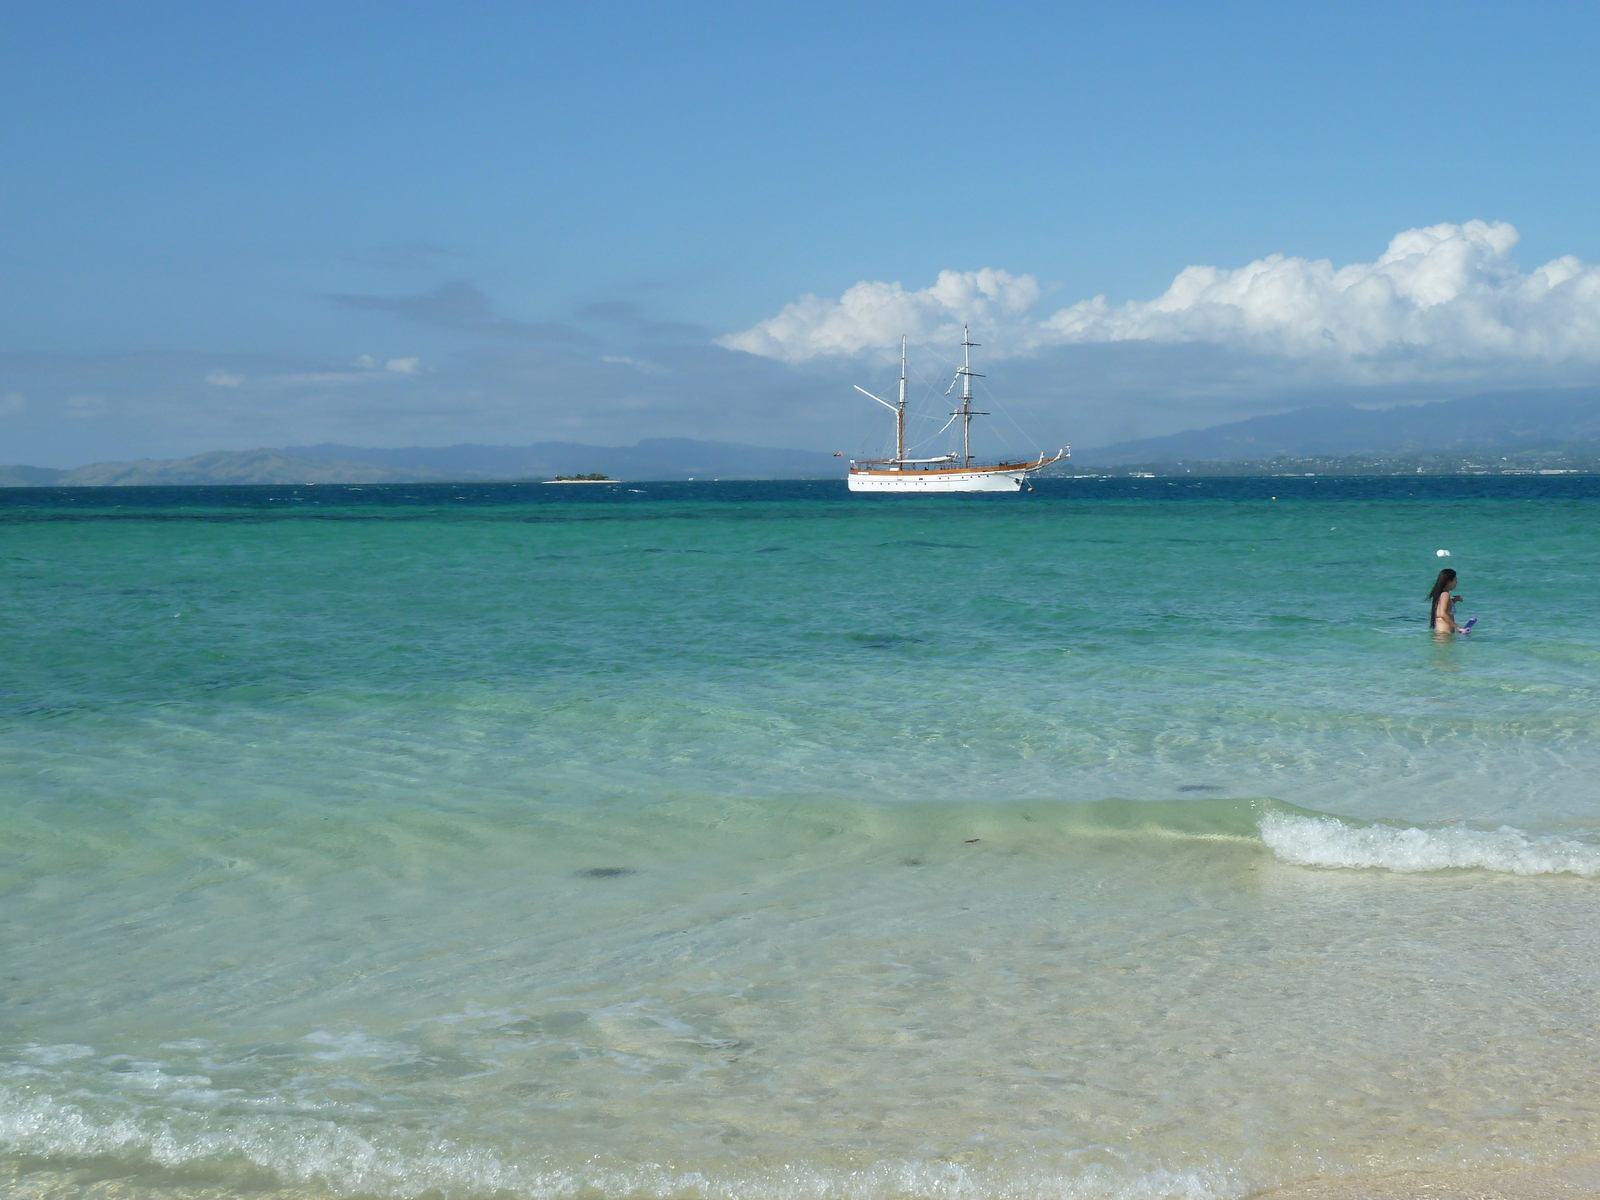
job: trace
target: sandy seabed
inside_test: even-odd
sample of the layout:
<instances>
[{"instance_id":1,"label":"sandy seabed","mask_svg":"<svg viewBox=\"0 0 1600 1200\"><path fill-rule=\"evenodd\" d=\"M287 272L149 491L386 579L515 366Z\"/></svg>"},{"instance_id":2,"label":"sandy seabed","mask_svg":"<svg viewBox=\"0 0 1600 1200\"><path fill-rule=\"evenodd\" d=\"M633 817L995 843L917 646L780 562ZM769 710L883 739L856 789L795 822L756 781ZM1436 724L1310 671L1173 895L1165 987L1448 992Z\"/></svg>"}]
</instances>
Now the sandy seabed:
<instances>
[{"instance_id":1,"label":"sandy seabed","mask_svg":"<svg viewBox=\"0 0 1600 1200\"><path fill-rule=\"evenodd\" d=\"M1457 1172L1400 1173L1378 1177L1355 1177L1302 1183L1257 1194L1249 1200L1583 1200L1600 1196L1600 1162L1559 1167ZM12 1163L9 1170L0 1171L0 1196L7 1200L242 1200L332 1200L331 1194L312 1188L263 1188L244 1191L223 1187L181 1184L166 1180L156 1184L126 1177L97 1178L94 1170L28 1169L28 1164Z\"/></svg>"},{"instance_id":2,"label":"sandy seabed","mask_svg":"<svg viewBox=\"0 0 1600 1200\"><path fill-rule=\"evenodd\" d=\"M1600 1162L1554 1168L1530 1168L1495 1171L1403 1173L1379 1177L1350 1178L1304 1183L1259 1194L1256 1200L1571 1200L1600 1196Z\"/></svg>"}]
</instances>

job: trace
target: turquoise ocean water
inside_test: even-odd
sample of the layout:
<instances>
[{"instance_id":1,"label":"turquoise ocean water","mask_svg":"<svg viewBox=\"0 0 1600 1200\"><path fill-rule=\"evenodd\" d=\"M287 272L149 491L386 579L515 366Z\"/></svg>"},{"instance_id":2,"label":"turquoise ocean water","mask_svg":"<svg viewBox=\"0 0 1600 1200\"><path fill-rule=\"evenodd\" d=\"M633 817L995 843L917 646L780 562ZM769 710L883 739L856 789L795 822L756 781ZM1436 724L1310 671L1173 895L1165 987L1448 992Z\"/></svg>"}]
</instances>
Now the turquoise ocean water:
<instances>
[{"instance_id":1,"label":"turquoise ocean water","mask_svg":"<svg viewBox=\"0 0 1600 1200\"><path fill-rule=\"evenodd\" d=\"M1600 627L1590 609L1600 555L1600 479L1051 480L1018 497L850 498L841 482L0 491L0 1191L14 1195L832 1198L1234 1197L1299 1179L1594 1158L1600 1062ZM1449 548L1474 636L1437 642L1424 621L1439 548Z\"/></svg>"}]
</instances>

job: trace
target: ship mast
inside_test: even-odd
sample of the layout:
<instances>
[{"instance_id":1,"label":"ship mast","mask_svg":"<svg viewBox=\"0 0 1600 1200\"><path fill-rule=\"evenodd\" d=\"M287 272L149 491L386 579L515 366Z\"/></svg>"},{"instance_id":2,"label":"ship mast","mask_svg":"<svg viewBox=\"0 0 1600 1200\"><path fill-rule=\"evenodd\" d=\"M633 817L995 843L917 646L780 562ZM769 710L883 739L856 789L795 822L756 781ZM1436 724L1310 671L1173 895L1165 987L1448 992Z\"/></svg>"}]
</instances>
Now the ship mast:
<instances>
[{"instance_id":1,"label":"ship mast","mask_svg":"<svg viewBox=\"0 0 1600 1200\"><path fill-rule=\"evenodd\" d=\"M971 377L985 377L970 371L970 348L982 344L970 342L970 330L964 325L964 338L963 342L964 358L963 364L958 372L962 385L961 397L962 407L953 415L962 417L963 455L963 467L971 466L970 439L970 421L974 415L987 415L982 413L975 413L971 408Z\"/></svg>"},{"instance_id":2,"label":"ship mast","mask_svg":"<svg viewBox=\"0 0 1600 1200\"><path fill-rule=\"evenodd\" d=\"M902 367L899 385L896 434L897 438L896 449L896 460L902 463L905 458L904 433L904 421L907 399L906 334L902 336Z\"/></svg>"}]
</instances>

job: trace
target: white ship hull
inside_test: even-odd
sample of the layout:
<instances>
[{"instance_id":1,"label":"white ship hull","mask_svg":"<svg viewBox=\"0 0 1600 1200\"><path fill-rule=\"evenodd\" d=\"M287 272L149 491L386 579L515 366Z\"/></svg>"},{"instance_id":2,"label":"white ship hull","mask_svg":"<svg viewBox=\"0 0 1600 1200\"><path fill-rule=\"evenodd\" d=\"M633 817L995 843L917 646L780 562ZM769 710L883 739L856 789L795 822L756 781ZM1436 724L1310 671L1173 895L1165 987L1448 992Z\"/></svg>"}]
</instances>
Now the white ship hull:
<instances>
[{"instance_id":1,"label":"white ship hull","mask_svg":"<svg viewBox=\"0 0 1600 1200\"><path fill-rule=\"evenodd\" d=\"M1023 468L931 471L887 471L852 469L847 477L849 490L855 492L933 493L962 492L1016 492L1024 488L1028 471Z\"/></svg>"},{"instance_id":2,"label":"white ship hull","mask_svg":"<svg viewBox=\"0 0 1600 1200\"><path fill-rule=\"evenodd\" d=\"M973 417L989 415L972 410L971 379L982 377L970 370L970 348L976 346L964 326L962 363L955 378L961 385L961 403L935 437L960 419L960 449L937 457L907 458L905 425L908 393L906 340L903 336L898 404L892 404L857 385L855 389L895 414L895 457L850 459L847 488L853 492L885 492L905 494L996 492L1014 493L1026 488L1029 475L1069 456L1069 448L1063 446L1055 456L978 465L971 452L970 423Z\"/></svg>"}]
</instances>

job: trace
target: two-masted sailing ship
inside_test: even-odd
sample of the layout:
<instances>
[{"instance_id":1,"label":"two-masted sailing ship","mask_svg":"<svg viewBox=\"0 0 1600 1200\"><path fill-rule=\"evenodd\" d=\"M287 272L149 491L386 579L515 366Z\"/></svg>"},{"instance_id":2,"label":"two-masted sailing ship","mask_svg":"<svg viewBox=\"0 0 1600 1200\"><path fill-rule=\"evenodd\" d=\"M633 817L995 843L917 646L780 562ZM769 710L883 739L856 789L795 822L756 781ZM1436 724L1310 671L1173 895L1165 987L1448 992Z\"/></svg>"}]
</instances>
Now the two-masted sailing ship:
<instances>
[{"instance_id":1,"label":"two-masted sailing ship","mask_svg":"<svg viewBox=\"0 0 1600 1200\"><path fill-rule=\"evenodd\" d=\"M933 458L908 458L906 454L905 421L908 394L906 340L903 336L898 404L892 404L856 385L856 389L895 413L895 456L891 459L850 459L847 481L850 491L893 492L1016 492L1027 486L1029 475L1070 456L1070 447L1062 447L1054 457L1041 454L1032 460L979 463L971 453L970 425L973 417L990 415L972 409L971 379L984 377L970 370L970 349L981 344L970 342L970 331L964 327L962 364L946 395L960 383L960 407L949 414L945 429L959 420L961 431L961 450Z\"/></svg>"}]
</instances>

